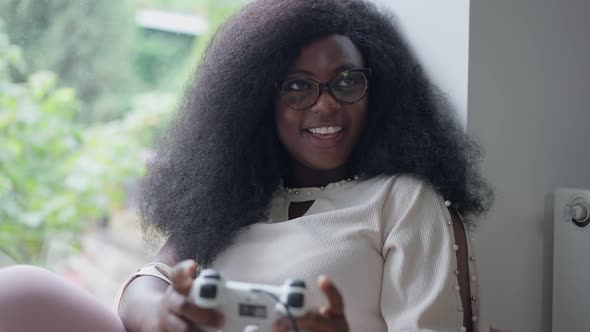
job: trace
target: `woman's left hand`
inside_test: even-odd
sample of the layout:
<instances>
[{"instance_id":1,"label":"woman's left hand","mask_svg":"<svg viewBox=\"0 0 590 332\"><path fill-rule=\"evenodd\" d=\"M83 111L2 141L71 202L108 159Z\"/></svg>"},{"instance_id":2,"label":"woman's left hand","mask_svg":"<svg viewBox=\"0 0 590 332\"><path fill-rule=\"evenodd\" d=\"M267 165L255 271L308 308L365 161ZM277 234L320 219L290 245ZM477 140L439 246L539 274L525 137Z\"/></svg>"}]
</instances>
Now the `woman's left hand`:
<instances>
[{"instance_id":1,"label":"woman's left hand","mask_svg":"<svg viewBox=\"0 0 590 332\"><path fill-rule=\"evenodd\" d=\"M344 311L344 304L342 296L331 280L324 276L319 276L318 281L319 287L326 296L328 303L317 311L309 311L303 316L296 319L297 325L300 331L321 332L349 332L349 328ZM292 327L288 318L284 317L276 322L273 327L273 332L283 332L292 331Z\"/></svg>"}]
</instances>

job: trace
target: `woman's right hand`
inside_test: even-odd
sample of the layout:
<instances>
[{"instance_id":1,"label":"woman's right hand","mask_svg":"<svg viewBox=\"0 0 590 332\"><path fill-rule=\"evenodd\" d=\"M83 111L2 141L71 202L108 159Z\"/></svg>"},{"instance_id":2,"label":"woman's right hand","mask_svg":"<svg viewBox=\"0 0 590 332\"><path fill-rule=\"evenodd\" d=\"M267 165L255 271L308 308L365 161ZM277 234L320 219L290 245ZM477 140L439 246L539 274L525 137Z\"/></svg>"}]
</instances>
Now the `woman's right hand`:
<instances>
[{"instance_id":1,"label":"woman's right hand","mask_svg":"<svg viewBox=\"0 0 590 332\"><path fill-rule=\"evenodd\" d=\"M197 266L195 260L185 260L175 265L171 273L171 278L172 284L166 291L160 301L155 324L148 324L152 326L158 326L154 329L147 329L151 332L201 332L202 330L198 328L196 324L219 328L223 326L223 318L222 314L215 310L202 308L193 303L188 296L193 282L197 275Z\"/></svg>"}]
</instances>

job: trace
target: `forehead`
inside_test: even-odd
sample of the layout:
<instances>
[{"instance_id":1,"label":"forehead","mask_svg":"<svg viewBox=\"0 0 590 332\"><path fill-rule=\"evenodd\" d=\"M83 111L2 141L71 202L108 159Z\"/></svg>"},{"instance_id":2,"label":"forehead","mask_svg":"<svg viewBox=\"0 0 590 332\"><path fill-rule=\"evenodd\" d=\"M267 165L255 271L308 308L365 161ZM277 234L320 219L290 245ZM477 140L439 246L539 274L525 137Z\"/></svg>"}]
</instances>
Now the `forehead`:
<instances>
[{"instance_id":1,"label":"forehead","mask_svg":"<svg viewBox=\"0 0 590 332\"><path fill-rule=\"evenodd\" d=\"M311 42L302 48L298 56L291 66L290 70L295 71L300 70L315 73L323 71L330 71L335 70L347 65L354 65L360 67L364 66L364 60L360 51L357 47L348 37L340 35L331 35L316 39Z\"/></svg>"}]
</instances>

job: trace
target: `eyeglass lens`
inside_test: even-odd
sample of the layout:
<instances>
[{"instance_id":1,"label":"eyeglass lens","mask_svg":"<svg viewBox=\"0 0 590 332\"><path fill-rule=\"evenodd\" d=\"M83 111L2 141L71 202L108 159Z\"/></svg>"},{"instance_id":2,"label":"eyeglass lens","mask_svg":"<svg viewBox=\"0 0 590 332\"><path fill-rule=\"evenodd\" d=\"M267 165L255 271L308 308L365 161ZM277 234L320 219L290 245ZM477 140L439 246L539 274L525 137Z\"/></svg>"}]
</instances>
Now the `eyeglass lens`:
<instances>
[{"instance_id":1,"label":"eyeglass lens","mask_svg":"<svg viewBox=\"0 0 590 332\"><path fill-rule=\"evenodd\" d=\"M320 87L318 83L312 79L308 78L293 78L285 81L281 87L281 96L285 103L292 108L299 110L307 108L316 103L320 93ZM328 87L333 95L338 101L346 103L354 103L360 100L364 95L366 91L367 81L365 74L361 71L348 71L341 74L328 83Z\"/></svg>"}]
</instances>

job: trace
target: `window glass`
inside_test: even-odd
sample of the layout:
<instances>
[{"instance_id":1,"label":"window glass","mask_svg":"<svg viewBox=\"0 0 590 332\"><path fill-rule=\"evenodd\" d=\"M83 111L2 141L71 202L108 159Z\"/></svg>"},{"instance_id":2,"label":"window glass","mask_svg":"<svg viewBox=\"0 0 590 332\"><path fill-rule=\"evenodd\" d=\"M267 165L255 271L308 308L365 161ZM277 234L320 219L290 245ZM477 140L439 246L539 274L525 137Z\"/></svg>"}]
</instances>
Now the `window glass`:
<instances>
[{"instance_id":1,"label":"window glass","mask_svg":"<svg viewBox=\"0 0 590 332\"><path fill-rule=\"evenodd\" d=\"M137 187L155 140L169 119L183 87L217 26L244 4L245 0L128 0L106 1L82 0L2 0L0 4L0 267L17 263L41 265L61 274L97 295L106 304L111 305L117 288L128 275L144 262L146 251L137 227Z\"/></svg>"}]
</instances>

